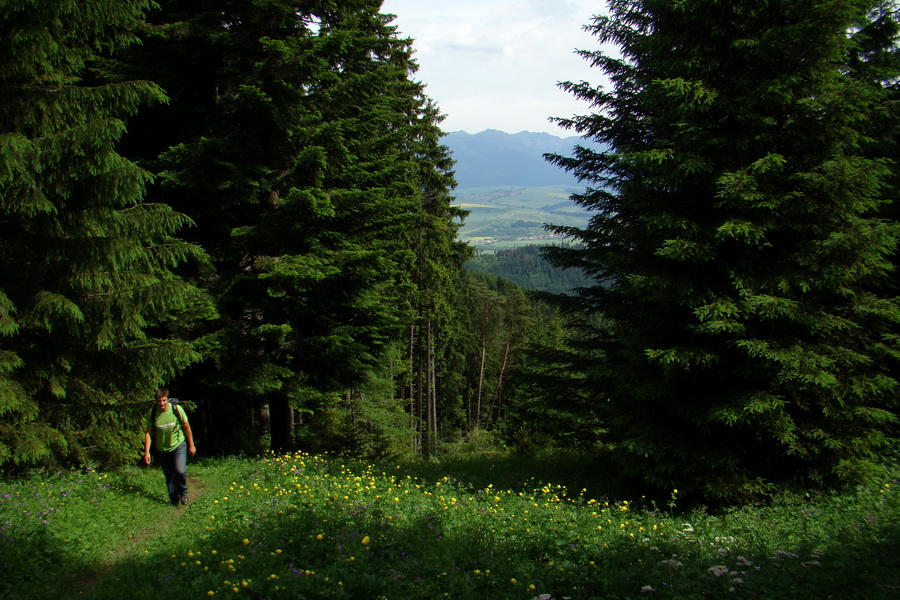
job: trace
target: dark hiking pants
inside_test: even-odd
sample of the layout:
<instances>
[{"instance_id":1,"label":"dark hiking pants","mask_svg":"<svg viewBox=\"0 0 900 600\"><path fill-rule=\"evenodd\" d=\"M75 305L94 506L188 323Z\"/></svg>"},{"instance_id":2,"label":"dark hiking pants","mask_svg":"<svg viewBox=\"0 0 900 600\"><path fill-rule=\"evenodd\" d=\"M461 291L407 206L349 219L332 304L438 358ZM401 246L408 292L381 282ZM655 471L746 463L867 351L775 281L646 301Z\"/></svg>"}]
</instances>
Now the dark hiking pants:
<instances>
[{"instance_id":1,"label":"dark hiking pants","mask_svg":"<svg viewBox=\"0 0 900 600\"><path fill-rule=\"evenodd\" d=\"M169 499L172 504L178 504L182 497L187 495L186 474L187 450L186 442L183 442L171 452L158 454L159 460L162 467L166 482Z\"/></svg>"}]
</instances>

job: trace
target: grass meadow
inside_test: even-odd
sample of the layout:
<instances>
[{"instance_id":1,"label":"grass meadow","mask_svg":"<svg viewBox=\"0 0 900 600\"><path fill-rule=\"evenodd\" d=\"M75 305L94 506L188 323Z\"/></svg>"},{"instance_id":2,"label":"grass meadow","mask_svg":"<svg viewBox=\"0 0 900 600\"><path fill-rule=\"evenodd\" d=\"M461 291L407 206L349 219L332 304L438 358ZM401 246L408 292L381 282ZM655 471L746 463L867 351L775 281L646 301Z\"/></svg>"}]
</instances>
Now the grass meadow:
<instances>
[{"instance_id":1,"label":"grass meadow","mask_svg":"<svg viewBox=\"0 0 900 600\"><path fill-rule=\"evenodd\" d=\"M781 599L900 598L900 509L896 464L886 467L878 482L848 493L779 499L766 506L688 509L678 490L658 502L603 491L603 483L587 473L552 461L495 454L441 464L377 465L337 457L299 454L207 459L190 464L191 503L178 509L165 504L161 471L129 467L102 473L87 467L74 471L37 473L0 483L0 557L3 563L0 599L86 598L128 600L223 598L284 599L487 599L766 598Z\"/></svg>"},{"instance_id":2,"label":"grass meadow","mask_svg":"<svg viewBox=\"0 0 900 600\"><path fill-rule=\"evenodd\" d=\"M476 246L485 246L485 240L492 240L488 247L516 247L529 243L528 237L548 234L543 228L543 224L567 225L582 227L586 226L590 216L586 211L569 200L569 196L579 189L565 186L527 187L513 186L456 189L454 206L470 211L459 232L459 239ZM540 243L547 244L546 239ZM526 227L523 222L530 223Z\"/></svg>"}]
</instances>

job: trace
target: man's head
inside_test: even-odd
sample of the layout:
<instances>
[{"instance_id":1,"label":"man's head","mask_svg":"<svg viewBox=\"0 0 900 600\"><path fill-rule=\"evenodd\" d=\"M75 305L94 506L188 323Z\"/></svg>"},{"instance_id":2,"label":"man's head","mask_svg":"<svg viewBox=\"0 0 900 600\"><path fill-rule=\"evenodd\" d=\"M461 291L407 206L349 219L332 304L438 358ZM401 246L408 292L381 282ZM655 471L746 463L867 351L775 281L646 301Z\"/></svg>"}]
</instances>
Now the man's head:
<instances>
[{"instance_id":1,"label":"man's head","mask_svg":"<svg viewBox=\"0 0 900 600\"><path fill-rule=\"evenodd\" d=\"M158 406L163 409L167 407L169 400L169 390L166 388L159 388L155 394L156 401Z\"/></svg>"}]
</instances>

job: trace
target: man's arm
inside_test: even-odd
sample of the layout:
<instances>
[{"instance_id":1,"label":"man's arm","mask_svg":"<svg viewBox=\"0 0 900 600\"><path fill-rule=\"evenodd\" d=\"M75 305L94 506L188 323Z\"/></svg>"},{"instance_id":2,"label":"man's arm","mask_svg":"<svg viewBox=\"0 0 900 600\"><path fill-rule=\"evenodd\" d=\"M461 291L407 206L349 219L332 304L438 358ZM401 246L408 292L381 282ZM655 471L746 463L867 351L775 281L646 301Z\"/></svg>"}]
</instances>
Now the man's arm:
<instances>
[{"instance_id":1,"label":"man's arm","mask_svg":"<svg viewBox=\"0 0 900 600\"><path fill-rule=\"evenodd\" d=\"M194 443L192 431L189 424L186 420L183 425L184 432L187 440L188 446L188 451L192 456L196 454L196 449Z\"/></svg>"},{"instance_id":2,"label":"man's arm","mask_svg":"<svg viewBox=\"0 0 900 600\"><path fill-rule=\"evenodd\" d=\"M152 427L148 426L145 431L144 438L144 460L145 464L149 465L151 461L150 449L151 443L151 437Z\"/></svg>"}]
</instances>

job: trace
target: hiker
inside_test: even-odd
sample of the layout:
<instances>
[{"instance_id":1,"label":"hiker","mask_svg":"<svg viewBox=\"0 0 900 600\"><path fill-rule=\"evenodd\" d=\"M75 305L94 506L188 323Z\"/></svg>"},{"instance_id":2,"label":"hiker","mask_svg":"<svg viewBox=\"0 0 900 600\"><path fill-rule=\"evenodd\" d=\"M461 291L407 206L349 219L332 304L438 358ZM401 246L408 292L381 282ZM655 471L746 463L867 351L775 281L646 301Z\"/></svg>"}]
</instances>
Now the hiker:
<instances>
[{"instance_id":1,"label":"hiker","mask_svg":"<svg viewBox=\"0 0 900 600\"><path fill-rule=\"evenodd\" d=\"M155 393L156 402L145 418L144 451L144 463L149 465L151 461L151 442L164 472L170 501L174 505L187 504L186 464L188 452L192 456L196 454L192 432L184 409L175 402L170 402L168 388L160 388Z\"/></svg>"}]
</instances>

